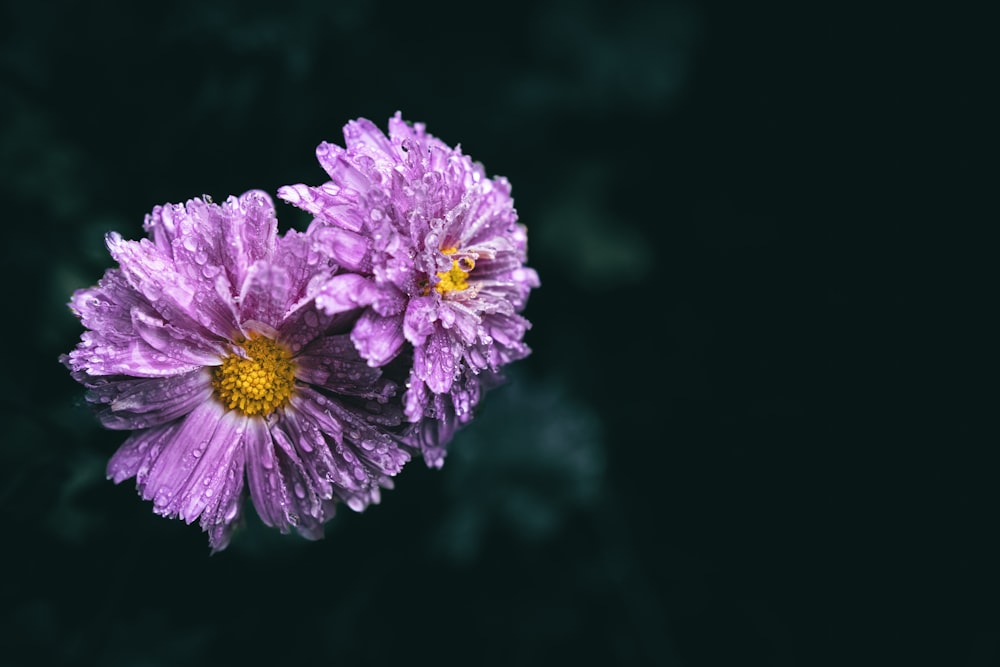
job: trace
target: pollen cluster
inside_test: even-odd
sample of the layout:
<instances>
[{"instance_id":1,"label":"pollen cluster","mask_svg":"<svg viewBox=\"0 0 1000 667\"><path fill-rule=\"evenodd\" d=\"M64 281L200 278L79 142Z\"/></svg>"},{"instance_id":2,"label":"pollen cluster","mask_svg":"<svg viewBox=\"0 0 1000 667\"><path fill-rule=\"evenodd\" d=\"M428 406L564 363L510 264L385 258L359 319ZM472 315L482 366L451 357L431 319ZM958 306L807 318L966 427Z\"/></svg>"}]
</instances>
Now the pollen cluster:
<instances>
[{"instance_id":1,"label":"pollen cluster","mask_svg":"<svg viewBox=\"0 0 1000 667\"><path fill-rule=\"evenodd\" d=\"M474 263L472 259L464 257L460 259L452 261L452 267L446 272L438 272L437 275L439 282L433 287L442 295L455 291L460 291L468 288L467 277L474 267ZM441 250L444 255L451 255L457 252L457 248L448 248Z\"/></svg>"},{"instance_id":2,"label":"pollen cluster","mask_svg":"<svg viewBox=\"0 0 1000 667\"><path fill-rule=\"evenodd\" d=\"M213 386L219 399L230 409L237 409L249 416L266 416L287 401L293 392L295 368L288 351L273 340L264 336L252 334L250 338L239 343L246 355L234 354L225 358L220 366L214 370Z\"/></svg>"}]
</instances>

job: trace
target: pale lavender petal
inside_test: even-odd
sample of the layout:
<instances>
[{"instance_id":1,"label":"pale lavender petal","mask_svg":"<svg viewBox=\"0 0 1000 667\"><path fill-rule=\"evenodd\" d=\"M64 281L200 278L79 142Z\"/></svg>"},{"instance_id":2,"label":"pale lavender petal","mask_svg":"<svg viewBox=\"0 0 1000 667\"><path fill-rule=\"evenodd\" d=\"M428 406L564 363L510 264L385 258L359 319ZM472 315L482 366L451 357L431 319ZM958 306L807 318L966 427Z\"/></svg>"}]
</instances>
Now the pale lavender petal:
<instances>
[{"instance_id":1,"label":"pale lavender petal","mask_svg":"<svg viewBox=\"0 0 1000 667\"><path fill-rule=\"evenodd\" d=\"M379 128L370 120L362 118L347 122L343 130L345 145L349 148L362 148L366 154L378 161L382 161L391 164L397 161L399 156L391 142Z\"/></svg>"},{"instance_id":2,"label":"pale lavender petal","mask_svg":"<svg viewBox=\"0 0 1000 667\"><path fill-rule=\"evenodd\" d=\"M338 267L333 257L327 248L313 237L295 230L289 230L279 238L273 262L288 272L293 287L288 294L287 301L284 305L286 313L311 304L321 287L334 276Z\"/></svg>"},{"instance_id":3,"label":"pale lavender petal","mask_svg":"<svg viewBox=\"0 0 1000 667\"><path fill-rule=\"evenodd\" d=\"M342 188L352 193L365 193L371 186L368 175L360 170L345 158L346 153L336 146L323 142L316 149L317 158L321 165L327 172L333 182Z\"/></svg>"},{"instance_id":4,"label":"pale lavender petal","mask_svg":"<svg viewBox=\"0 0 1000 667\"><path fill-rule=\"evenodd\" d=\"M142 295L129 284L119 269L108 269L95 287L76 290L72 296L69 307L87 329L100 332L103 338L111 344L130 340L133 336L131 313L133 307L148 303Z\"/></svg>"}]
</instances>

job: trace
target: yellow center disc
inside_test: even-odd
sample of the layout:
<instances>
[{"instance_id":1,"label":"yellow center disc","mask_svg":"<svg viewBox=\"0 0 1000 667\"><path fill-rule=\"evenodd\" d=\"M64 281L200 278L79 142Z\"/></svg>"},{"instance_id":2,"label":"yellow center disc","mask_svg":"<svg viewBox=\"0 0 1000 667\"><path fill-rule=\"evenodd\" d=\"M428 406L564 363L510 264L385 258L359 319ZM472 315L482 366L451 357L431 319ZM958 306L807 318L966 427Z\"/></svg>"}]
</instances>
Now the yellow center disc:
<instances>
[{"instance_id":1,"label":"yellow center disc","mask_svg":"<svg viewBox=\"0 0 1000 667\"><path fill-rule=\"evenodd\" d=\"M230 354L214 372L213 386L219 399L230 409L237 409L247 415L268 415L288 400L294 389L294 364L288 351L271 339L257 334L251 334L250 338L239 343L246 355Z\"/></svg>"}]
</instances>

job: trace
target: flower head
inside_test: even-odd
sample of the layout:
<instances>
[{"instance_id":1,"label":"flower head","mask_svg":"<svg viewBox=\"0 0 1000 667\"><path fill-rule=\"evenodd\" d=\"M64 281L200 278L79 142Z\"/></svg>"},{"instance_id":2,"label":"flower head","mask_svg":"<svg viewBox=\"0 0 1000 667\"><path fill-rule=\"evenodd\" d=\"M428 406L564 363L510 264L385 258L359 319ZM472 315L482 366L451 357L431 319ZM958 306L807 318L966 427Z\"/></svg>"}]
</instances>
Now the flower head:
<instances>
[{"instance_id":1,"label":"flower head","mask_svg":"<svg viewBox=\"0 0 1000 667\"><path fill-rule=\"evenodd\" d=\"M404 401L407 418L415 423L427 417L437 420L419 432L433 436L417 438L430 465L442 465L443 443L449 438L454 425L468 421L483 391L497 381L501 367L530 353L523 337L530 324L522 315L530 290L540 285L536 271L526 266L526 230L518 221L506 178L487 178L481 165L427 133L422 124L406 124L398 112L389 122L388 137L366 118L353 121L344 127L345 148L323 142L317 149L318 160L331 179L317 188L301 184L280 188L277 195L315 217L308 233L324 243L338 263L370 279L365 288L365 308L351 331L351 340L372 367L401 356L409 361L410 375Z\"/></svg>"},{"instance_id":2,"label":"flower head","mask_svg":"<svg viewBox=\"0 0 1000 667\"><path fill-rule=\"evenodd\" d=\"M87 328L75 349L60 359L88 389L87 396L105 427L133 431L108 463L107 475L117 483L135 476L138 492L161 515L200 522L214 551L225 548L239 519L247 492L263 522L287 533L293 528L307 538L318 539L338 500L359 511L378 498L410 456L403 441L412 427L404 418L397 389L405 378L365 363L350 340L349 333L368 294L361 276L340 272L333 257L316 238L291 230L279 236L273 203L264 192L252 191L218 204L195 198L182 205L157 206L144 220L149 238L131 242L112 232L106 243L119 268L109 269L97 286L76 291L69 306Z\"/></svg>"}]
</instances>

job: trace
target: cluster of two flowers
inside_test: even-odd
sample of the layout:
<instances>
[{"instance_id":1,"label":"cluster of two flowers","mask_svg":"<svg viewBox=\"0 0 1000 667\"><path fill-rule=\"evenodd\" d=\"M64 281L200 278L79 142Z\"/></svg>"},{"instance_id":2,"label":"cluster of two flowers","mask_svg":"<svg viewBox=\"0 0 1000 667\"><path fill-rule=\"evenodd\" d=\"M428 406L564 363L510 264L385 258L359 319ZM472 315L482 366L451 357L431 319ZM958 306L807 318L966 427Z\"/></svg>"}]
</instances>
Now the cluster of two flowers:
<instances>
[{"instance_id":1,"label":"cluster of two flowers","mask_svg":"<svg viewBox=\"0 0 1000 667\"><path fill-rule=\"evenodd\" d=\"M526 264L526 234L517 217L505 178L487 178L481 165L395 114L386 135L364 118L345 125L345 148L322 143L316 153L330 180L320 186L292 185L279 189L278 196L314 217L307 231L279 233L273 201L265 192L251 191L217 205L206 198L155 208L144 222L149 238L128 242L112 232L106 242L118 268L110 269L96 286L77 291L69 304L86 329L75 349L62 357L105 427L132 431L108 464L108 476L117 483L135 477L139 494L161 515L200 522L214 551L225 549L241 519L246 494L265 524L316 540L341 501L358 512L379 499L381 491L414 455L439 468L454 432L470 420L484 392L499 380L502 367L530 353L523 337L530 324L521 314L539 277Z\"/></svg>"}]
</instances>

